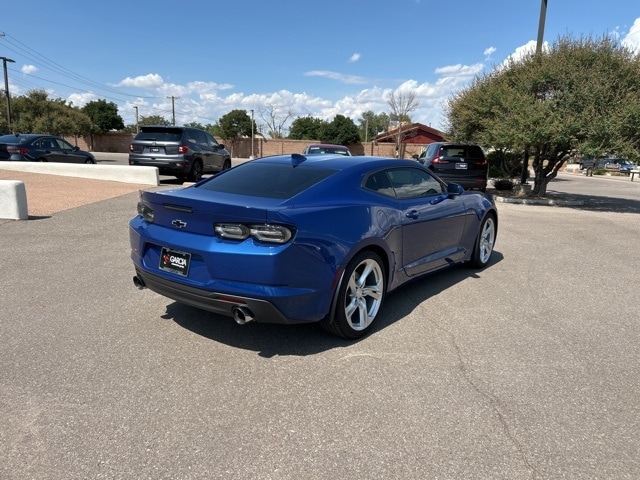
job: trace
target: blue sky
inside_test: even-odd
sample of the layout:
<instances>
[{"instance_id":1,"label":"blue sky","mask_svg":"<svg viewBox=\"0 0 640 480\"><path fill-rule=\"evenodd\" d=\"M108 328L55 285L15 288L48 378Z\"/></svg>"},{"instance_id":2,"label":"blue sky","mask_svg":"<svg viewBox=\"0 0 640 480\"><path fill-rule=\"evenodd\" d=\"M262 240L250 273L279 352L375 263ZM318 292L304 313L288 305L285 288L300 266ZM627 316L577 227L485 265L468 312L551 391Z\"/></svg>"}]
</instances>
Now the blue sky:
<instances>
[{"instance_id":1,"label":"blue sky","mask_svg":"<svg viewBox=\"0 0 640 480\"><path fill-rule=\"evenodd\" d=\"M23 0L11 9L14 14L0 17L0 55L16 61L7 65L11 96L22 95L33 89L45 89L51 98L61 98L79 107L96 98L116 103L126 124L135 124L135 107L141 116L158 115L172 119L171 96L175 97L176 123L213 123L233 109L254 110L256 124L263 124L260 113L268 108L281 117L289 111L294 117L310 115L331 121L336 114L348 116L357 123L363 111L389 112L386 99L391 92L415 91L420 105L411 115L413 120L443 129L443 103L453 94L470 83L476 75L493 70L510 56L536 46L541 0L210 0L183 2L160 0L96 2L65 0L64 5L48 0ZM548 0L544 40L551 43L561 35L612 35L625 45L640 53L640 2L636 0Z\"/></svg>"}]
</instances>

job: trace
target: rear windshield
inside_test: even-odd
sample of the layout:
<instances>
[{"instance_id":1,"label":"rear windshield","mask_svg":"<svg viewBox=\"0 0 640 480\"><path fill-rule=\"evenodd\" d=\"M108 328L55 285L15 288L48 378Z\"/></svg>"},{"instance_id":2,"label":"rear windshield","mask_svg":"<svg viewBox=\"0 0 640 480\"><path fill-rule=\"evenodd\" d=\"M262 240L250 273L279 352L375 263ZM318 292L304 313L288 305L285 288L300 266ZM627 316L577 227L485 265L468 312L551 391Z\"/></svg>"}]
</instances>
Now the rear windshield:
<instances>
[{"instance_id":1,"label":"rear windshield","mask_svg":"<svg viewBox=\"0 0 640 480\"><path fill-rule=\"evenodd\" d=\"M225 172L212 178L197 188L219 192L269 198L286 199L291 198L303 191L334 174L336 170L298 165L265 163L248 163L236 168Z\"/></svg>"},{"instance_id":2,"label":"rear windshield","mask_svg":"<svg viewBox=\"0 0 640 480\"><path fill-rule=\"evenodd\" d=\"M454 145L452 146L443 146L439 156L450 157L480 158L485 158L481 148L479 146L471 145Z\"/></svg>"},{"instance_id":3,"label":"rear windshield","mask_svg":"<svg viewBox=\"0 0 640 480\"><path fill-rule=\"evenodd\" d=\"M145 127L142 131L137 134L134 140L163 142L179 142L182 136L183 130L179 129Z\"/></svg>"},{"instance_id":4,"label":"rear windshield","mask_svg":"<svg viewBox=\"0 0 640 480\"><path fill-rule=\"evenodd\" d=\"M10 134L6 135L0 136L0 143L4 143L13 144L21 143L28 140L28 137L21 136L17 136L13 134Z\"/></svg>"}]
</instances>

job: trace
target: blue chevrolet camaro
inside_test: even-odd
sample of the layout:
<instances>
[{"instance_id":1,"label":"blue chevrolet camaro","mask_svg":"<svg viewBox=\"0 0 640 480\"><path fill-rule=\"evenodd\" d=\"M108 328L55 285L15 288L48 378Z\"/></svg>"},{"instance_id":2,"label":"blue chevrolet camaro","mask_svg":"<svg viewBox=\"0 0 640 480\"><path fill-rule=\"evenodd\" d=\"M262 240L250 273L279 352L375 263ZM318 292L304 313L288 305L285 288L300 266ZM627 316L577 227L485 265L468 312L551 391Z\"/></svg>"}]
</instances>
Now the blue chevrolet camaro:
<instances>
[{"instance_id":1,"label":"blue chevrolet camaro","mask_svg":"<svg viewBox=\"0 0 640 480\"><path fill-rule=\"evenodd\" d=\"M494 201L484 193L464 191L458 184L447 184L417 162L377 157L309 156L294 154L256 159L185 188L141 192L137 216L130 221L131 256L135 266L134 284L189 305L234 318L240 325L250 321L280 323L320 322L327 331L346 338L357 338L369 331L380 310L386 293L413 279L451 265L467 262L479 269L489 264L496 238L498 219Z\"/></svg>"}]
</instances>

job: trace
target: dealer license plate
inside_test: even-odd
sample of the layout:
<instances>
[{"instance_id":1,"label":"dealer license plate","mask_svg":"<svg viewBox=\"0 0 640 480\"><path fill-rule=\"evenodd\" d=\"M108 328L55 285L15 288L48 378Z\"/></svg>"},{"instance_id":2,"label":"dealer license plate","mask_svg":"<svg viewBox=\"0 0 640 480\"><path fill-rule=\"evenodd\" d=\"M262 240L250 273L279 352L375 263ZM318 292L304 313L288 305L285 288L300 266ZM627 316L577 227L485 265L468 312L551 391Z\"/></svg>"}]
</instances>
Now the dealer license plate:
<instances>
[{"instance_id":1,"label":"dealer license plate","mask_svg":"<svg viewBox=\"0 0 640 480\"><path fill-rule=\"evenodd\" d=\"M161 270L184 276L188 276L190 261L191 254L170 249L166 247L162 247L159 266Z\"/></svg>"}]
</instances>

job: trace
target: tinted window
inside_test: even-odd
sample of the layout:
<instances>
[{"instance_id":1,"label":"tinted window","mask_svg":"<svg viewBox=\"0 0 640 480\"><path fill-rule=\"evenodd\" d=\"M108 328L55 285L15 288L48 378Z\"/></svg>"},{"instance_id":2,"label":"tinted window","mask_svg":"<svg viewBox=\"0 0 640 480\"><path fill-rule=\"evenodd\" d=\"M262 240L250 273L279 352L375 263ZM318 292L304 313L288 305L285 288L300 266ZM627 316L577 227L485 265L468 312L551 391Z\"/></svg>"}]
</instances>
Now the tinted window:
<instances>
[{"instance_id":1,"label":"tinted window","mask_svg":"<svg viewBox=\"0 0 640 480\"><path fill-rule=\"evenodd\" d=\"M443 193L443 187L439 181L423 170L414 168L398 168L388 170L388 175L397 198L402 199L413 198Z\"/></svg>"},{"instance_id":2,"label":"tinted window","mask_svg":"<svg viewBox=\"0 0 640 480\"><path fill-rule=\"evenodd\" d=\"M142 131L136 135L135 140L157 141L164 142L179 142L181 139L183 131L182 129L163 128L143 127Z\"/></svg>"},{"instance_id":3,"label":"tinted window","mask_svg":"<svg viewBox=\"0 0 640 480\"><path fill-rule=\"evenodd\" d=\"M208 181L198 187L207 190L235 194L261 197L286 199L292 197L334 174L335 170L286 164L248 163L213 177Z\"/></svg>"},{"instance_id":4,"label":"tinted window","mask_svg":"<svg viewBox=\"0 0 640 480\"><path fill-rule=\"evenodd\" d=\"M440 156L451 157L479 158L484 158L484 154L479 146L469 145L448 145L441 148Z\"/></svg>"},{"instance_id":5,"label":"tinted window","mask_svg":"<svg viewBox=\"0 0 640 480\"><path fill-rule=\"evenodd\" d=\"M371 174L367 179L365 183L365 188L389 196L394 196L400 199L414 198L443 193L443 185L426 171L414 168L395 168Z\"/></svg>"}]
</instances>

